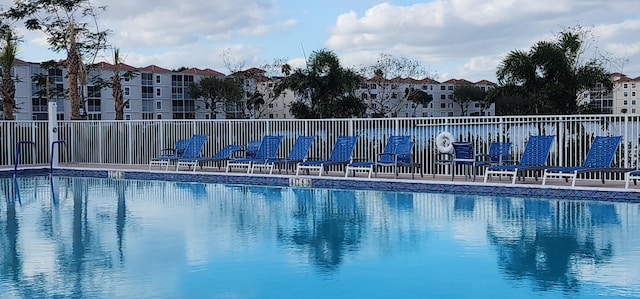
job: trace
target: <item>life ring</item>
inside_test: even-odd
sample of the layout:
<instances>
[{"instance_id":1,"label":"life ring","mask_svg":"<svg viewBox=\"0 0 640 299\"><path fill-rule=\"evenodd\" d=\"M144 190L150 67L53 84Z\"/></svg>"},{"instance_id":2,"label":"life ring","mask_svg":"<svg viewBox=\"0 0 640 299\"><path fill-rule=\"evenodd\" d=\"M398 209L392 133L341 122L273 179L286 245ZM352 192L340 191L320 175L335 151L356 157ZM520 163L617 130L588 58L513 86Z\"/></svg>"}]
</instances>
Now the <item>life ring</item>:
<instances>
[{"instance_id":1,"label":"life ring","mask_svg":"<svg viewBox=\"0 0 640 299\"><path fill-rule=\"evenodd\" d=\"M439 152L444 153L449 153L453 150L453 146L452 143L454 142L454 138L452 134L448 132L444 131L446 132L441 132L436 138L436 145Z\"/></svg>"}]
</instances>

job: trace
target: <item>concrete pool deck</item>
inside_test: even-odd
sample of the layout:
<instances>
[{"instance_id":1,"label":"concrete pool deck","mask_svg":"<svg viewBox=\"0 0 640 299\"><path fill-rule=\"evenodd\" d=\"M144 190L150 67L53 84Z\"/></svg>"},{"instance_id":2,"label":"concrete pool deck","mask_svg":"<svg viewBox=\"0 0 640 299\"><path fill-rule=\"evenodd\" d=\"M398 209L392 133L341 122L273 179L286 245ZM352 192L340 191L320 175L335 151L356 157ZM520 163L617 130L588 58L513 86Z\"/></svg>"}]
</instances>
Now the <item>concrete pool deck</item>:
<instances>
[{"instance_id":1,"label":"concrete pool deck","mask_svg":"<svg viewBox=\"0 0 640 299\"><path fill-rule=\"evenodd\" d=\"M477 176L475 182L471 179L466 180L464 175L456 175L452 182L451 175L426 175L422 178L418 173L413 179L410 173L401 173L397 179L392 173L379 173L377 177L367 178L367 173L356 173L356 177L350 176L345 178L343 172L330 172L326 175L301 175L296 177L295 173L281 174L274 170L273 174L257 172L253 174L248 174L237 168L226 174L225 168L207 167L196 171L186 170L175 171L173 167L167 171L156 167L150 171L148 165L62 163L54 169L54 174L65 175L82 175L118 178L168 180L220 183L230 183L286 186L369 189L415 192L464 193L483 195L518 196L628 201L640 201L640 185L632 185L626 190L624 180L606 180L604 185L601 180L591 179L577 179L575 187L561 179L549 179L543 187L541 178L527 177L524 181L520 180L511 185L511 179L506 177L499 179L495 176L487 183L483 183L484 176ZM40 169L42 174L48 171L48 164L24 167L19 167L19 173L31 169L35 170ZM0 167L0 171L6 174L14 172L12 167Z\"/></svg>"}]
</instances>

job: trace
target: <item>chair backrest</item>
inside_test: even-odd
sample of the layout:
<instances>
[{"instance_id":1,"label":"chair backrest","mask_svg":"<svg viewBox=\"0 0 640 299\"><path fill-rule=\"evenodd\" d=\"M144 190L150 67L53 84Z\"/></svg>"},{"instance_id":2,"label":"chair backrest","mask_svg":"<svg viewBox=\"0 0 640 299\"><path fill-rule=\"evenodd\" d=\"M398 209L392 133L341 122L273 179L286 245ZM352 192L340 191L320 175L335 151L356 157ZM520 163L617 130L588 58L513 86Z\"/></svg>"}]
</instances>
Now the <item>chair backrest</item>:
<instances>
[{"instance_id":1,"label":"chair backrest","mask_svg":"<svg viewBox=\"0 0 640 299\"><path fill-rule=\"evenodd\" d=\"M593 141L583 164L584 167L610 167L614 157L616 150L621 139L621 136L596 136Z\"/></svg>"},{"instance_id":2,"label":"chair backrest","mask_svg":"<svg viewBox=\"0 0 640 299\"><path fill-rule=\"evenodd\" d=\"M510 151L512 143L510 142L492 142L489 146L488 155L490 164L499 165L506 161L510 160Z\"/></svg>"},{"instance_id":3,"label":"chair backrest","mask_svg":"<svg viewBox=\"0 0 640 299\"><path fill-rule=\"evenodd\" d=\"M287 157L287 160L294 161L300 161L305 160L307 156L310 148L316 136L299 136L296 140Z\"/></svg>"},{"instance_id":4,"label":"chair backrest","mask_svg":"<svg viewBox=\"0 0 640 299\"><path fill-rule=\"evenodd\" d=\"M233 154L237 151L243 150L241 149L244 148L240 145L227 145L222 149L215 154L212 158L218 160L223 160L230 159Z\"/></svg>"},{"instance_id":5,"label":"chair backrest","mask_svg":"<svg viewBox=\"0 0 640 299\"><path fill-rule=\"evenodd\" d=\"M264 136L258 149L254 157L256 159L262 159L275 158L279 149L283 136Z\"/></svg>"},{"instance_id":6,"label":"chair backrest","mask_svg":"<svg viewBox=\"0 0 640 299\"><path fill-rule=\"evenodd\" d=\"M331 153L328 160L332 162L342 162L347 163L351 160L354 148L358 138L358 136L339 136L335 143Z\"/></svg>"},{"instance_id":7,"label":"chair backrest","mask_svg":"<svg viewBox=\"0 0 640 299\"><path fill-rule=\"evenodd\" d=\"M401 163L411 163L412 161L412 149L415 143L414 141L410 141L403 143L399 144L397 148L396 149L397 161Z\"/></svg>"},{"instance_id":8,"label":"chair backrest","mask_svg":"<svg viewBox=\"0 0 640 299\"><path fill-rule=\"evenodd\" d=\"M453 158L454 160L463 161L474 161L475 159L475 152L473 146L471 142L452 142L453 150L454 148L453 154L454 152Z\"/></svg>"},{"instance_id":9,"label":"chair backrest","mask_svg":"<svg viewBox=\"0 0 640 299\"><path fill-rule=\"evenodd\" d=\"M382 153L380 153L378 159L378 163L395 163L398 156L402 150L406 155L407 147L410 141L411 136L390 136L387 141ZM408 148L410 154L411 147ZM405 160L408 157L404 157ZM404 162L403 160L399 162Z\"/></svg>"},{"instance_id":10,"label":"chair backrest","mask_svg":"<svg viewBox=\"0 0 640 299\"><path fill-rule=\"evenodd\" d=\"M189 143L190 139L179 139L177 140L176 141L173 150L173 154L171 154L181 158L185 150Z\"/></svg>"},{"instance_id":11,"label":"chair backrest","mask_svg":"<svg viewBox=\"0 0 640 299\"><path fill-rule=\"evenodd\" d=\"M260 146L262 142L262 140L251 140L253 141L249 141L245 150L245 157L248 158L255 158L255 157Z\"/></svg>"},{"instance_id":12,"label":"chair backrest","mask_svg":"<svg viewBox=\"0 0 640 299\"><path fill-rule=\"evenodd\" d=\"M538 136L530 136L529 138L522 156L520 162L521 165L534 166L541 166L545 165L552 144L555 137L555 135L542 135Z\"/></svg>"},{"instance_id":13,"label":"chair backrest","mask_svg":"<svg viewBox=\"0 0 640 299\"><path fill-rule=\"evenodd\" d=\"M194 134L185 148L183 153L182 154L181 158L195 158L200 156L200 153L208 136L209 135L200 135Z\"/></svg>"}]
</instances>

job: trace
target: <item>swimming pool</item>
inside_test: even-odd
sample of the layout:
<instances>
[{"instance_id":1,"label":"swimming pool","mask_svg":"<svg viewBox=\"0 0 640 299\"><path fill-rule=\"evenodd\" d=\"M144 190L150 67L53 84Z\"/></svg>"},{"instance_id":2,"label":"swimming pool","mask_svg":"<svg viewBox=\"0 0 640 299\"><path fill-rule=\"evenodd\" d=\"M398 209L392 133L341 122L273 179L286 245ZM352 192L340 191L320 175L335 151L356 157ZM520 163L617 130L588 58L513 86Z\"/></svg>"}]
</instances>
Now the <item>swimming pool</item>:
<instances>
[{"instance_id":1,"label":"swimming pool","mask_svg":"<svg viewBox=\"0 0 640 299\"><path fill-rule=\"evenodd\" d=\"M632 298L640 293L640 203L479 196L461 194L387 192L372 190L347 190L94 178L36 176L0 179L0 214L2 258L0 290L4 298L40 298L63 297L100 298L532 298Z\"/></svg>"}]
</instances>

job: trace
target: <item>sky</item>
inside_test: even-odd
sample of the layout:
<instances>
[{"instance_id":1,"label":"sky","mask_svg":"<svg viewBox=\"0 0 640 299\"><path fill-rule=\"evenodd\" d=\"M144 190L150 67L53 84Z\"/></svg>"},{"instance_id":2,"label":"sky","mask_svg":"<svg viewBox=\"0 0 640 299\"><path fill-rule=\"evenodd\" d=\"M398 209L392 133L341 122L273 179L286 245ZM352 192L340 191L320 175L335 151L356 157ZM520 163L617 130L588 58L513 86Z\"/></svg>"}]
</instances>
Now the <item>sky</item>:
<instances>
[{"instance_id":1,"label":"sky","mask_svg":"<svg viewBox=\"0 0 640 299\"><path fill-rule=\"evenodd\" d=\"M464 79L474 82L482 80L496 81L496 70L505 55L514 50L529 50L537 41L553 41L557 33L567 28L581 26L592 34L593 40L586 44L583 58L606 57L608 71L623 73L632 78L640 77L640 0L444 0L424 1L396 0L384 2L372 0L237 0L231 1L213 0L93 0L94 5L106 5L107 9L98 18L99 28L111 30L109 45L120 50L124 63L138 67L155 65L170 69L184 67L210 68L226 74L231 73L228 66L259 67L284 59L295 67L303 67L306 58L314 51L325 49L335 52L345 67L357 68L373 65L381 53L420 62L427 71L428 76L441 82L450 79ZM49 51L44 34L18 28L23 39L17 58L32 62L63 58L65 54ZM112 62L112 52L100 54L96 61ZM0 5L4 10L13 4L13 0L0 0Z\"/></svg>"}]
</instances>

